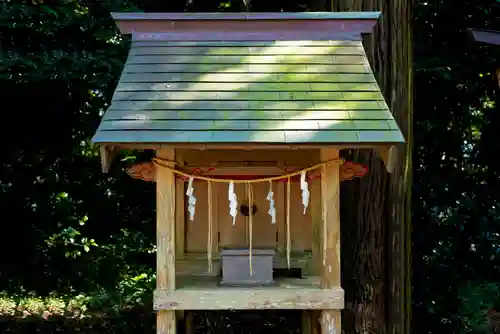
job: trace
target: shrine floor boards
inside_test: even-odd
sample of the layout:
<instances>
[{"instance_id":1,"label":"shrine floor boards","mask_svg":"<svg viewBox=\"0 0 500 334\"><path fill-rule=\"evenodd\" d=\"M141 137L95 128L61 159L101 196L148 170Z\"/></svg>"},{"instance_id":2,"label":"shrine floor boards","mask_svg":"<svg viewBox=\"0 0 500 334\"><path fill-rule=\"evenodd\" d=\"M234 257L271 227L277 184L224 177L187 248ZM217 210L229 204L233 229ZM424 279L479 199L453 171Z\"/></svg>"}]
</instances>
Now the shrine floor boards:
<instances>
[{"instance_id":1,"label":"shrine floor boards","mask_svg":"<svg viewBox=\"0 0 500 334\"><path fill-rule=\"evenodd\" d=\"M320 279L316 277L308 277L300 279L294 278L287 278L277 279L277 285L266 287L223 287L219 286L220 278L211 276L180 276L176 277L177 287L175 291L156 290L154 297L154 310L225 310L290 309L342 309L344 301L344 292L342 288L326 289L320 289Z\"/></svg>"}]
</instances>

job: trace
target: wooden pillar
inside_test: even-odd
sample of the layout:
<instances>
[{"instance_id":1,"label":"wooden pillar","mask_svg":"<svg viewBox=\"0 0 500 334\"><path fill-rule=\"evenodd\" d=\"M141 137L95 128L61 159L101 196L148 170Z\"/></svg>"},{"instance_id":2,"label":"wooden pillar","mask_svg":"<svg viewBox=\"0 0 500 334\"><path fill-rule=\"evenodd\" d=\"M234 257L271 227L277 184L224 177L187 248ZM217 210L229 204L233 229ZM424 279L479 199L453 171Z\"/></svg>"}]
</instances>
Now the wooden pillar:
<instances>
[{"instance_id":1,"label":"wooden pillar","mask_svg":"<svg viewBox=\"0 0 500 334\"><path fill-rule=\"evenodd\" d=\"M186 312L185 323L185 334L194 334L193 322L194 316L193 312L192 311L188 311Z\"/></svg>"},{"instance_id":2,"label":"wooden pillar","mask_svg":"<svg viewBox=\"0 0 500 334\"><path fill-rule=\"evenodd\" d=\"M312 334L311 327L312 327L311 320L310 311L308 310L303 310L302 313L301 318L302 334Z\"/></svg>"},{"instance_id":3,"label":"wooden pillar","mask_svg":"<svg viewBox=\"0 0 500 334\"><path fill-rule=\"evenodd\" d=\"M322 223L321 229L321 240L326 243L326 258L321 260L324 262L321 273L321 288L326 289L337 288L341 286L340 247L340 165L333 163L326 166L326 171L322 185L321 194L322 212L326 225L326 229ZM341 310L322 310L320 319L321 327L321 334L341 334ZM322 161L326 161L339 158L339 152L337 149L323 148L320 153ZM322 204L325 203L326 207Z\"/></svg>"},{"instance_id":4,"label":"wooden pillar","mask_svg":"<svg viewBox=\"0 0 500 334\"><path fill-rule=\"evenodd\" d=\"M320 326L319 319L320 321L321 312L315 311L317 310L305 310L303 311L302 312L302 334L319 334L320 332Z\"/></svg>"},{"instance_id":5,"label":"wooden pillar","mask_svg":"<svg viewBox=\"0 0 500 334\"><path fill-rule=\"evenodd\" d=\"M156 288L159 290L175 290L175 226L175 210L175 178L173 172L166 168L159 167L156 172L157 174L157 270L157 279ZM175 311L157 311L157 334L176 334L176 320ZM156 151L156 157L170 161L175 161L175 153L174 149L160 149ZM167 163L174 168L174 163Z\"/></svg>"}]
</instances>

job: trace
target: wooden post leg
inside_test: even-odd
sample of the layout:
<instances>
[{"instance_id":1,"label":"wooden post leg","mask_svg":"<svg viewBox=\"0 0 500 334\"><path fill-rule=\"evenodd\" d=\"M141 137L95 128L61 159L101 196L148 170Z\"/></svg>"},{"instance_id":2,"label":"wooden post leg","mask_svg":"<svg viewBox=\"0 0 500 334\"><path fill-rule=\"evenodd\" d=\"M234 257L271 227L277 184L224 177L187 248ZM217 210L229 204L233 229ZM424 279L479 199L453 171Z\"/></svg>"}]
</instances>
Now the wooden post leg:
<instances>
[{"instance_id":1,"label":"wooden post leg","mask_svg":"<svg viewBox=\"0 0 500 334\"><path fill-rule=\"evenodd\" d=\"M176 320L175 311L157 311L157 331L156 329L157 334L175 334L176 332Z\"/></svg>"},{"instance_id":2,"label":"wooden post leg","mask_svg":"<svg viewBox=\"0 0 500 334\"><path fill-rule=\"evenodd\" d=\"M185 334L194 334L193 321L193 313L192 311L188 311L186 316L185 319Z\"/></svg>"},{"instance_id":3,"label":"wooden post leg","mask_svg":"<svg viewBox=\"0 0 500 334\"><path fill-rule=\"evenodd\" d=\"M341 334L341 310L323 310L321 313L321 317L320 321L321 325L321 334Z\"/></svg>"},{"instance_id":4,"label":"wooden post leg","mask_svg":"<svg viewBox=\"0 0 500 334\"><path fill-rule=\"evenodd\" d=\"M173 172L168 169L159 167L157 170L157 267L157 284L156 288L159 290L175 290L175 180ZM157 334L176 334L176 316L175 311L157 311ZM161 149L156 152L157 157L170 161L175 161L175 151L172 149ZM174 163L168 163L173 167Z\"/></svg>"},{"instance_id":5,"label":"wooden post leg","mask_svg":"<svg viewBox=\"0 0 500 334\"><path fill-rule=\"evenodd\" d=\"M321 230L322 240L325 244L321 244L326 247L326 253L324 255L321 278L321 288L326 289L336 288L340 287L341 279L340 256L340 171L339 164L332 163L327 165L325 169L325 173L321 191L322 201L322 210L324 219ZM341 310L322 310L320 320L321 328L321 334L341 334ZM339 151L336 149L326 148L321 150L321 161L327 161L339 158Z\"/></svg>"},{"instance_id":6,"label":"wooden post leg","mask_svg":"<svg viewBox=\"0 0 500 334\"><path fill-rule=\"evenodd\" d=\"M320 334L320 320L321 312L319 312L315 310L304 310L302 314L302 333L305 334Z\"/></svg>"},{"instance_id":7,"label":"wooden post leg","mask_svg":"<svg viewBox=\"0 0 500 334\"><path fill-rule=\"evenodd\" d=\"M303 310L302 313L302 321L301 319L302 325L302 334L312 334L312 325L311 320L312 320L311 316L311 312L307 310Z\"/></svg>"}]
</instances>

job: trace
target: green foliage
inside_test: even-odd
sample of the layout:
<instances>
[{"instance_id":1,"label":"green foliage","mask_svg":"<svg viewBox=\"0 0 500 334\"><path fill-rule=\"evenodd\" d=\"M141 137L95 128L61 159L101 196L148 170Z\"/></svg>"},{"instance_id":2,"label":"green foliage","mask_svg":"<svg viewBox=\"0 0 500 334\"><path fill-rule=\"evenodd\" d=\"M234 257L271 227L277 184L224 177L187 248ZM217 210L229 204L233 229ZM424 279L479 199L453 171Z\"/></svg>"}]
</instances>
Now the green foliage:
<instances>
[{"instance_id":1,"label":"green foliage","mask_svg":"<svg viewBox=\"0 0 500 334\"><path fill-rule=\"evenodd\" d=\"M96 292L116 286L128 276L149 275L153 263L154 213L153 189L148 185L129 186L130 180L123 184L119 162L111 176L99 175L99 154L89 141L109 101L126 56L128 41L120 36L110 16L110 11L132 9L135 5L130 2L90 2L86 5L77 1L66 1L34 4L29 1L18 1L14 3L1 3L0 28L3 33L0 77L7 124L25 124L6 136L11 144L3 151L6 163L2 167L0 187L0 200L4 205L3 226L9 226L8 233L1 233L2 245L10 255L0 275L1 286L16 291L33 290L44 295L54 290L64 294L76 291ZM13 240L22 251L10 252L12 246ZM30 273L39 273L44 279Z\"/></svg>"},{"instance_id":2,"label":"green foliage","mask_svg":"<svg viewBox=\"0 0 500 334\"><path fill-rule=\"evenodd\" d=\"M125 59L129 41L118 34L110 15L110 11L236 11L250 9L245 1L123 0L81 1L16 0L0 2L0 94L2 98L2 163L0 167L0 199L2 214L0 287L8 293L0 298L0 316L25 318L24 331L34 332L31 318L65 318L60 330L73 333L71 319L104 312L107 316L123 315L120 321L109 320L78 325L107 333L118 333L127 328L143 333L150 332L153 325L150 307L154 276L154 188L149 184L129 179L121 170L130 160L142 158L135 152L124 152L108 176L100 173L98 153L88 142L99 122L101 113L108 105ZM414 333L486 333L485 311L491 308L499 308L498 288L500 273L500 159L498 87L492 77L499 65L500 47L480 45L467 39L467 28L500 29L499 13L490 0L435 0L415 3L414 28L415 70L415 173L413 218L414 222ZM270 1L254 0L250 3L253 11L300 11L308 9L308 1ZM123 313L139 307L139 313Z\"/></svg>"},{"instance_id":3,"label":"green foliage","mask_svg":"<svg viewBox=\"0 0 500 334\"><path fill-rule=\"evenodd\" d=\"M464 331L471 333L488 333L491 331L488 320L486 315L489 310L493 309L497 306L500 299L500 282L473 283L469 282L464 284L458 290L460 306L456 316L459 321L461 321Z\"/></svg>"},{"instance_id":4,"label":"green foliage","mask_svg":"<svg viewBox=\"0 0 500 334\"><path fill-rule=\"evenodd\" d=\"M488 296L492 296L489 289L498 283L500 264L499 195L498 132L494 130L500 125L498 98L498 88L492 74L499 66L500 48L474 43L468 35L467 28L499 29L498 13L491 6L491 1L462 1L430 1L416 4L414 29L415 35L416 86L415 101L415 173L413 222L414 226L413 266L414 270L414 328L416 332L427 332L431 328L434 333L472 333L479 330L479 323L485 319L485 311L480 303ZM469 283L469 281L482 282L481 285Z\"/></svg>"}]
</instances>

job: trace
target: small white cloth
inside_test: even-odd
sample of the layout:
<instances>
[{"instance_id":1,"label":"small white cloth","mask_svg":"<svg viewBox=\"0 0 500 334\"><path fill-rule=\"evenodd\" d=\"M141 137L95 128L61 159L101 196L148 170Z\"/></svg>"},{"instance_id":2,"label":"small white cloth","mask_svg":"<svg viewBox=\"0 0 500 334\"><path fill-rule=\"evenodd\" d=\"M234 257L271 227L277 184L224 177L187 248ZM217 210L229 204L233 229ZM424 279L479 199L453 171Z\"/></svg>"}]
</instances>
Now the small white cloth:
<instances>
[{"instance_id":1,"label":"small white cloth","mask_svg":"<svg viewBox=\"0 0 500 334\"><path fill-rule=\"evenodd\" d=\"M310 193L308 187L308 183L306 179L307 174L306 173L304 170L301 174L300 182L300 186L302 191L302 203L304 207L303 214L305 215L307 211L308 206L310 197Z\"/></svg>"},{"instance_id":2,"label":"small white cloth","mask_svg":"<svg viewBox=\"0 0 500 334\"><path fill-rule=\"evenodd\" d=\"M229 209L229 213L233 218L233 225L235 225L237 213L238 212L237 207L238 203L236 194L234 190L234 182L230 181L228 189Z\"/></svg>"},{"instance_id":3,"label":"small white cloth","mask_svg":"<svg viewBox=\"0 0 500 334\"><path fill-rule=\"evenodd\" d=\"M192 222L194 220L195 210L196 198L194 195L193 181L194 181L193 177L190 177L188 181L188 185L186 193L186 195L188 198L188 207L189 217Z\"/></svg>"},{"instance_id":4,"label":"small white cloth","mask_svg":"<svg viewBox=\"0 0 500 334\"><path fill-rule=\"evenodd\" d=\"M270 185L269 191L267 197L268 202L269 200L269 209L268 213L271 217L271 223L274 224L276 223L276 211L274 199L274 194L272 188L272 181L269 181Z\"/></svg>"}]
</instances>

